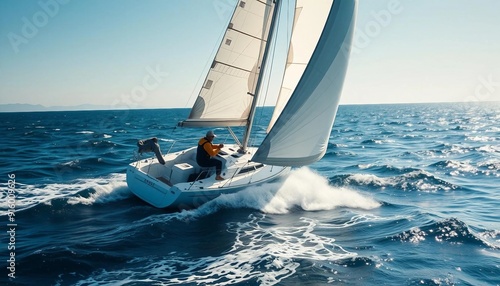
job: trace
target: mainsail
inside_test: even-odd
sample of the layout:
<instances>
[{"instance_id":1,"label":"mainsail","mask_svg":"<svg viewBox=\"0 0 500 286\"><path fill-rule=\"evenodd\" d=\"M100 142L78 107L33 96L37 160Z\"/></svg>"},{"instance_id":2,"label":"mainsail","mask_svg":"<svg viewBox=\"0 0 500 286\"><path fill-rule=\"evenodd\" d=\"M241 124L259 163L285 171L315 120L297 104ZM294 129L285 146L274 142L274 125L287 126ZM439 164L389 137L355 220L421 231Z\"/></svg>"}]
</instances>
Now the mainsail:
<instances>
[{"instance_id":1,"label":"mainsail","mask_svg":"<svg viewBox=\"0 0 500 286\"><path fill-rule=\"evenodd\" d=\"M257 82L260 72L267 40L275 5L272 0L239 0L214 60L189 116L186 120L179 125L189 127L242 126L246 125L255 92Z\"/></svg>"},{"instance_id":2,"label":"mainsail","mask_svg":"<svg viewBox=\"0 0 500 286\"><path fill-rule=\"evenodd\" d=\"M345 77L354 28L356 9L356 0L335 0L329 12L327 20L318 43L310 60L304 72L285 107L254 156L252 160L258 162L272 165L289 166L298 166L310 164L322 158L326 152L328 141L336 114Z\"/></svg>"}]
</instances>

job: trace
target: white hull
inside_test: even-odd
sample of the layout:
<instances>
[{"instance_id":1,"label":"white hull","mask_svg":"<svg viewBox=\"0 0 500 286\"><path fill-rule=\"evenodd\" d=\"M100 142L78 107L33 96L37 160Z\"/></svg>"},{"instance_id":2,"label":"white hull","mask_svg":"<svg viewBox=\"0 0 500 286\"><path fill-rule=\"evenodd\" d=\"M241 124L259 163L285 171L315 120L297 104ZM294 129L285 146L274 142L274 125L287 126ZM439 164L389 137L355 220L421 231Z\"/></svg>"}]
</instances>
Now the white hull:
<instances>
[{"instance_id":1,"label":"white hull","mask_svg":"<svg viewBox=\"0 0 500 286\"><path fill-rule=\"evenodd\" d=\"M178 208L183 209L196 207L213 199L222 194L234 193L243 189L274 180L289 173L291 167L272 166L249 161L257 148L249 147L247 154L241 154L236 151L240 148L236 145L226 145L219 156L224 163L222 175L226 180L220 181L215 180L215 168L200 168L196 162L196 146L179 152L164 155L165 165L160 164L156 158L143 159L129 164L127 171L127 183L131 191L141 199L158 208ZM208 172L207 178L198 175L203 171Z\"/></svg>"}]
</instances>

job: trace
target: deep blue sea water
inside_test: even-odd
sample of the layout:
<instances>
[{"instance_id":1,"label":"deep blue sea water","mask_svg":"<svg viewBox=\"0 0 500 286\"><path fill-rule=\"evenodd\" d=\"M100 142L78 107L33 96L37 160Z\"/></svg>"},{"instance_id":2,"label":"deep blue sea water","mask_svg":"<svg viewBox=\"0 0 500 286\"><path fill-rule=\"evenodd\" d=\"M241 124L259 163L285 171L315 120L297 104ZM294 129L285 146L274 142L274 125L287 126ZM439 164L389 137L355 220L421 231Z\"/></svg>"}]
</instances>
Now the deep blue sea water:
<instances>
[{"instance_id":1,"label":"deep blue sea water","mask_svg":"<svg viewBox=\"0 0 500 286\"><path fill-rule=\"evenodd\" d=\"M0 146L1 205L0 228L1 285L500 285L500 105L492 103L476 104L429 104L340 106L325 158L313 165L296 169L284 180L218 198L196 209L180 211L153 208L131 194L125 182L126 165L133 161L137 140L157 135L164 153L175 139L182 139L174 148L192 147L206 130L174 128L188 113L187 109L59 112L0 113L0 127L4 136ZM271 110L266 108L259 111L256 132L256 141L261 140ZM217 128L218 140L225 140L227 131ZM9 211L9 201L15 196L15 212Z\"/></svg>"}]
</instances>

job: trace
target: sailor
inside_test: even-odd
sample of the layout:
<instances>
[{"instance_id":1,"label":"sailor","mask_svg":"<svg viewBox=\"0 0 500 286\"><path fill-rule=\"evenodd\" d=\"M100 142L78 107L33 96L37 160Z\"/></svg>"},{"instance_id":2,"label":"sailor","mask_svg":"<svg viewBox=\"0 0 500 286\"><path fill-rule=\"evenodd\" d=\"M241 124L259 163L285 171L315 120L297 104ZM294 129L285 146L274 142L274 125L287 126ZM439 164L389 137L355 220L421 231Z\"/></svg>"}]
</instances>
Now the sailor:
<instances>
[{"instance_id":1,"label":"sailor","mask_svg":"<svg viewBox=\"0 0 500 286\"><path fill-rule=\"evenodd\" d=\"M216 136L212 130L211 130L206 133L206 136L200 139L198 143L196 160L198 164L202 167L216 167L216 180L225 180L221 175L222 169L222 161L218 160L219 159L214 158L224 146L222 143L217 145L211 144Z\"/></svg>"},{"instance_id":2,"label":"sailor","mask_svg":"<svg viewBox=\"0 0 500 286\"><path fill-rule=\"evenodd\" d=\"M158 139L156 137L152 137L152 138L140 140L137 143L138 148L138 153L143 154L141 153L153 152L155 153L159 163L163 165L165 164L165 161L161 152L160 147L158 143Z\"/></svg>"}]
</instances>

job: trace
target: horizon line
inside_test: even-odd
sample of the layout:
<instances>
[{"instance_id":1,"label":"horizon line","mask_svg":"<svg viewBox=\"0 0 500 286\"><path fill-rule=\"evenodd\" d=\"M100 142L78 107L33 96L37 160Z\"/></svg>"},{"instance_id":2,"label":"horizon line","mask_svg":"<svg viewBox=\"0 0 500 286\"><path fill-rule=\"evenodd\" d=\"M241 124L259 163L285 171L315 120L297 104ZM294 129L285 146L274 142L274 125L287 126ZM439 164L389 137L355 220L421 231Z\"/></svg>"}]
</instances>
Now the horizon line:
<instances>
[{"instance_id":1,"label":"horizon line","mask_svg":"<svg viewBox=\"0 0 500 286\"><path fill-rule=\"evenodd\" d=\"M113 108L109 106L103 105L85 104L62 106L47 106L40 104L16 103L9 103L5 104L0 104L0 108L10 106L27 106L35 108L43 108L39 110L0 110L0 113L10 113L33 112L61 112L84 111L109 111L132 110L148 110L171 109L189 109L192 107L143 107L117 107ZM500 100L486 100L484 101L464 101L420 102L409 102L381 103L340 103L339 106L375 105L385 105L426 104L473 104L500 103ZM275 107L272 105L258 106L264 108ZM81 109L77 108L81 107Z\"/></svg>"}]
</instances>

